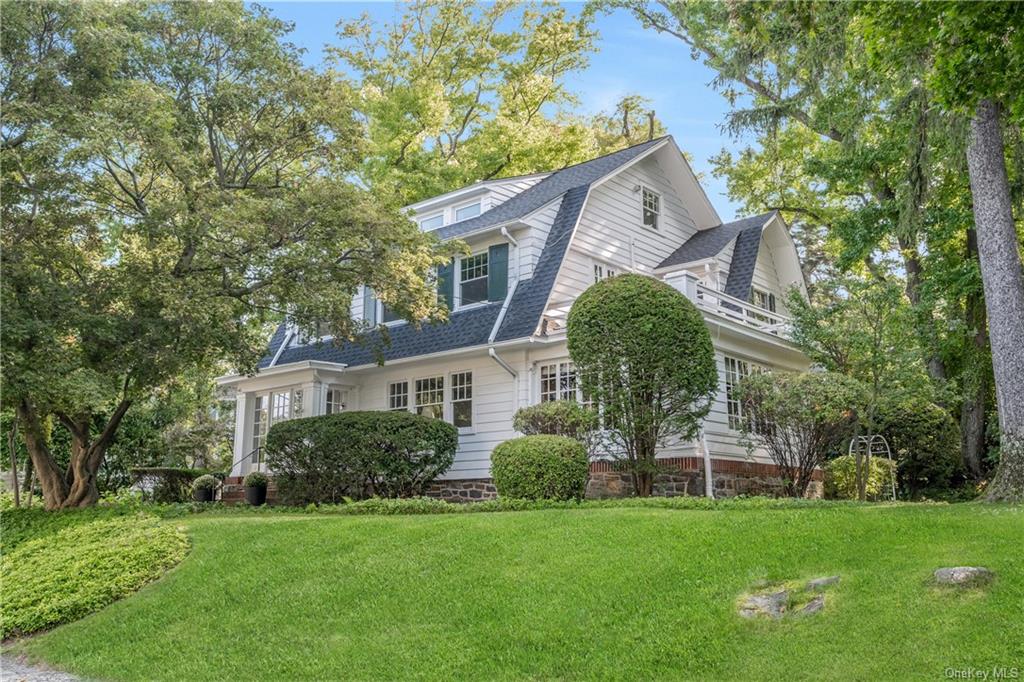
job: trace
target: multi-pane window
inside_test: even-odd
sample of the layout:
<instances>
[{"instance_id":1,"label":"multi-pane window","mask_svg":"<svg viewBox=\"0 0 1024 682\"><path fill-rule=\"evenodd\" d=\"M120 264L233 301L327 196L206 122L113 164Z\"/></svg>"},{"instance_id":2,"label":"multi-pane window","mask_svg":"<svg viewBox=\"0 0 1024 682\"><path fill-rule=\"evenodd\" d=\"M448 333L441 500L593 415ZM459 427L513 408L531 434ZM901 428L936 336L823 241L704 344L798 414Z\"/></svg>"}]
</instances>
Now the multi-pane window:
<instances>
[{"instance_id":1,"label":"multi-pane window","mask_svg":"<svg viewBox=\"0 0 1024 682\"><path fill-rule=\"evenodd\" d=\"M466 305L487 300L488 276L488 253L484 252L470 257L462 258L460 262L460 305Z\"/></svg>"},{"instance_id":2,"label":"multi-pane window","mask_svg":"<svg viewBox=\"0 0 1024 682\"><path fill-rule=\"evenodd\" d=\"M466 206L460 207L455 210L455 220L458 221L464 220L479 215L481 212L481 202L476 202Z\"/></svg>"},{"instance_id":3,"label":"multi-pane window","mask_svg":"<svg viewBox=\"0 0 1024 682\"><path fill-rule=\"evenodd\" d=\"M750 419L750 415L745 413L743 406L739 398L738 391L739 384L745 377L766 371L764 367L726 356L724 359L725 369L726 397L728 420L729 428L737 431L741 429L745 421ZM758 419L753 422L754 430L759 433L763 433L770 427L768 422Z\"/></svg>"},{"instance_id":4,"label":"multi-pane window","mask_svg":"<svg viewBox=\"0 0 1024 682\"><path fill-rule=\"evenodd\" d=\"M659 221L660 209L660 195L645 187L642 190L642 207L643 225L657 230Z\"/></svg>"},{"instance_id":5,"label":"multi-pane window","mask_svg":"<svg viewBox=\"0 0 1024 682\"><path fill-rule=\"evenodd\" d=\"M594 263L594 282L596 283L604 279L615 277L616 272L612 267L599 263Z\"/></svg>"},{"instance_id":6,"label":"multi-pane window","mask_svg":"<svg viewBox=\"0 0 1024 682\"><path fill-rule=\"evenodd\" d=\"M388 384L388 409L392 411L405 411L408 409L409 393L409 385L407 381L401 381L397 382L392 382Z\"/></svg>"},{"instance_id":7,"label":"multi-pane window","mask_svg":"<svg viewBox=\"0 0 1024 682\"><path fill-rule=\"evenodd\" d=\"M443 226L444 222L444 216L443 212L438 214L421 219L419 223L422 230L432 230Z\"/></svg>"},{"instance_id":8,"label":"multi-pane window","mask_svg":"<svg viewBox=\"0 0 1024 682\"><path fill-rule=\"evenodd\" d=\"M776 312L776 302L774 294L768 292L760 289L754 288L752 294L752 301L755 306L771 312Z\"/></svg>"},{"instance_id":9,"label":"multi-pane window","mask_svg":"<svg viewBox=\"0 0 1024 682\"><path fill-rule=\"evenodd\" d=\"M472 372L466 371L452 374L451 381L452 424L457 427L472 427Z\"/></svg>"},{"instance_id":10,"label":"multi-pane window","mask_svg":"<svg viewBox=\"0 0 1024 682\"><path fill-rule=\"evenodd\" d=\"M267 400L266 396L256 396L254 402L252 428L252 446L253 450L251 460L253 464L258 464L262 459L261 453L267 430Z\"/></svg>"},{"instance_id":11,"label":"multi-pane window","mask_svg":"<svg viewBox=\"0 0 1024 682\"><path fill-rule=\"evenodd\" d=\"M540 366L540 402L559 400L580 400L578 388L576 370L573 362L558 362Z\"/></svg>"},{"instance_id":12,"label":"multi-pane window","mask_svg":"<svg viewBox=\"0 0 1024 682\"><path fill-rule=\"evenodd\" d=\"M346 392L340 389L333 388L326 390L326 395L325 414L331 414L339 413L345 409Z\"/></svg>"},{"instance_id":13,"label":"multi-pane window","mask_svg":"<svg viewBox=\"0 0 1024 682\"><path fill-rule=\"evenodd\" d=\"M415 380L415 409L416 413L423 416L441 419L443 415L444 387L444 380L442 376L419 379Z\"/></svg>"},{"instance_id":14,"label":"multi-pane window","mask_svg":"<svg viewBox=\"0 0 1024 682\"><path fill-rule=\"evenodd\" d=\"M291 391L285 391L271 394L271 406L270 417L273 422L286 420L290 417L291 395Z\"/></svg>"}]
</instances>

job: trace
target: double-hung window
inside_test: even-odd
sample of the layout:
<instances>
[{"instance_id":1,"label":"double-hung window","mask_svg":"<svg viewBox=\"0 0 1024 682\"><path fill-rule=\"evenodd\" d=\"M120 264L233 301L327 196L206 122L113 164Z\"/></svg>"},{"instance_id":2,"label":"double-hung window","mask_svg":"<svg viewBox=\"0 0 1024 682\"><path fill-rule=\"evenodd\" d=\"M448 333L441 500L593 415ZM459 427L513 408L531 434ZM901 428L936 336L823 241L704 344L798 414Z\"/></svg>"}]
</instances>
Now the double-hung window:
<instances>
[{"instance_id":1,"label":"double-hung window","mask_svg":"<svg viewBox=\"0 0 1024 682\"><path fill-rule=\"evenodd\" d=\"M488 253L486 252L460 259L459 296L459 305L463 306L488 300Z\"/></svg>"},{"instance_id":2,"label":"double-hung window","mask_svg":"<svg viewBox=\"0 0 1024 682\"><path fill-rule=\"evenodd\" d=\"M331 388L326 391L326 397L325 414L333 414L341 412L345 409L346 396L347 392L336 388Z\"/></svg>"},{"instance_id":3,"label":"double-hung window","mask_svg":"<svg viewBox=\"0 0 1024 682\"><path fill-rule=\"evenodd\" d=\"M643 225L653 229L657 229L659 225L660 207L660 195L645 187L642 190L642 213Z\"/></svg>"},{"instance_id":4,"label":"double-hung window","mask_svg":"<svg viewBox=\"0 0 1024 682\"><path fill-rule=\"evenodd\" d=\"M415 412L420 415L433 418L443 419L444 388L444 380L443 376L415 379Z\"/></svg>"},{"instance_id":5,"label":"double-hung window","mask_svg":"<svg viewBox=\"0 0 1024 682\"><path fill-rule=\"evenodd\" d=\"M256 396L254 400L252 427L252 446L253 450L251 460L252 464L259 464L262 460L262 446L264 442L267 430L267 419L268 415L267 408L267 396Z\"/></svg>"},{"instance_id":6,"label":"double-hung window","mask_svg":"<svg viewBox=\"0 0 1024 682\"><path fill-rule=\"evenodd\" d=\"M466 371L451 374L451 383L452 425L461 428L472 428L473 418L472 395L472 371Z\"/></svg>"},{"instance_id":7,"label":"double-hung window","mask_svg":"<svg viewBox=\"0 0 1024 682\"><path fill-rule=\"evenodd\" d=\"M540 402L559 400L572 400L577 401L582 399L578 387L576 369L572 362L567 361L547 364L540 366Z\"/></svg>"},{"instance_id":8,"label":"double-hung window","mask_svg":"<svg viewBox=\"0 0 1024 682\"><path fill-rule=\"evenodd\" d=\"M407 381L399 381L397 382L392 382L388 384L388 409L391 411L407 411L409 404L409 385Z\"/></svg>"},{"instance_id":9,"label":"double-hung window","mask_svg":"<svg viewBox=\"0 0 1024 682\"><path fill-rule=\"evenodd\" d=\"M745 422L751 419L751 415L746 413L739 397L738 390L740 382L748 376L766 371L765 367L727 356L724 359L725 369L726 399L729 428L737 431L741 430ZM762 434L769 426L768 422L757 420L753 422L754 431Z\"/></svg>"}]
</instances>

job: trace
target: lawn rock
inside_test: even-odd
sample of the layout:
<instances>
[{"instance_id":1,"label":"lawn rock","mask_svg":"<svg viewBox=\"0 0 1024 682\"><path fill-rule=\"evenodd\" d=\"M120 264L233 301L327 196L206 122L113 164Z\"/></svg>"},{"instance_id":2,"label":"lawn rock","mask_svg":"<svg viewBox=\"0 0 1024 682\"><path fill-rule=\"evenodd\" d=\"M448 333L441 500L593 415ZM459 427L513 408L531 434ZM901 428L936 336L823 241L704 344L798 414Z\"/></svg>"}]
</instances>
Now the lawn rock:
<instances>
[{"instance_id":1,"label":"lawn rock","mask_svg":"<svg viewBox=\"0 0 1024 682\"><path fill-rule=\"evenodd\" d=\"M994 578L994 573L987 568L981 567L959 566L961 567L949 567L937 569L934 573L934 580L940 585L963 586L978 586L986 584Z\"/></svg>"},{"instance_id":2,"label":"lawn rock","mask_svg":"<svg viewBox=\"0 0 1024 682\"><path fill-rule=\"evenodd\" d=\"M822 577L810 580L807 584L807 589L811 590L820 591L826 587L831 585L836 584L841 580L839 575L830 576Z\"/></svg>"},{"instance_id":3,"label":"lawn rock","mask_svg":"<svg viewBox=\"0 0 1024 682\"><path fill-rule=\"evenodd\" d=\"M782 590L768 594L758 594L752 595L745 599L740 607L740 615L746 618L754 618L760 616L766 616L773 619L780 619L783 615L789 600L789 591Z\"/></svg>"},{"instance_id":4,"label":"lawn rock","mask_svg":"<svg viewBox=\"0 0 1024 682\"><path fill-rule=\"evenodd\" d=\"M749 619L764 617L777 621L787 615L810 615L819 613L826 607L824 589L840 582L840 576L834 575L812 579L802 584L794 582L770 585L763 583L754 587L761 589L743 598L739 605L738 610L740 616Z\"/></svg>"},{"instance_id":5,"label":"lawn rock","mask_svg":"<svg viewBox=\"0 0 1024 682\"><path fill-rule=\"evenodd\" d=\"M825 601L825 594L819 594L810 601L799 610L799 613L803 615L809 615L818 613L824 609Z\"/></svg>"}]
</instances>

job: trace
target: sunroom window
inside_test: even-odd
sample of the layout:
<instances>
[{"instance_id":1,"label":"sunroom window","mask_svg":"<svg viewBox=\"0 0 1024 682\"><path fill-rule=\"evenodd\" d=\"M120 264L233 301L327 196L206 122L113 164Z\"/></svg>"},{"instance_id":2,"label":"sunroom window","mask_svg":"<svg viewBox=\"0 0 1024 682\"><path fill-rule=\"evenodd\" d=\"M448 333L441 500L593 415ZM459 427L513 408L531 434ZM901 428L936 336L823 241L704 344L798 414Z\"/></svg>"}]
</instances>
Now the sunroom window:
<instances>
[{"instance_id":1,"label":"sunroom window","mask_svg":"<svg viewBox=\"0 0 1024 682\"><path fill-rule=\"evenodd\" d=\"M479 254L461 259L460 264L459 292L460 298L459 303L463 306L488 300L488 253L484 252Z\"/></svg>"}]
</instances>

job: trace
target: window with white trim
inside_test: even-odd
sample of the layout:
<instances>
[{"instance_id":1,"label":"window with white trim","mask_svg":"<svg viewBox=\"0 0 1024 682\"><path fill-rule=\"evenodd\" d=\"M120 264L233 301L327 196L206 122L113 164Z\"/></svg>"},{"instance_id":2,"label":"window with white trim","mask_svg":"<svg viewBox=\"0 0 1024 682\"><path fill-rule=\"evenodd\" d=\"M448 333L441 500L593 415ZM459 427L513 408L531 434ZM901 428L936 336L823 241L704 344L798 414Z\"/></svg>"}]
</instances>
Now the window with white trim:
<instances>
[{"instance_id":1,"label":"window with white trim","mask_svg":"<svg viewBox=\"0 0 1024 682\"><path fill-rule=\"evenodd\" d=\"M407 381L399 381L388 383L388 409L392 411L407 411L409 403L409 385Z\"/></svg>"},{"instance_id":2,"label":"window with white trim","mask_svg":"<svg viewBox=\"0 0 1024 682\"><path fill-rule=\"evenodd\" d=\"M643 225L654 229L658 228L660 209L660 195L652 190L642 187L642 213Z\"/></svg>"},{"instance_id":3,"label":"window with white trim","mask_svg":"<svg viewBox=\"0 0 1024 682\"><path fill-rule=\"evenodd\" d=\"M451 383L452 425L461 428L472 427L473 420L472 395L472 371L466 371L451 374Z\"/></svg>"},{"instance_id":4,"label":"window with white trim","mask_svg":"<svg viewBox=\"0 0 1024 682\"><path fill-rule=\"evenodd\" d=\"M482 205L480 201L478 201L468 205L456 208L454 213L456 222L459 221L474 217L480 214L482 209Z\"/></svg>"},{"instance_id":5,"label":"window with white trim","mask_svg":"<svg viewBox=\"0 0 1024 682\"><path fill-rule=\"evenodd\" d=\"M567 400L582 401L582 396L578 388L577 375L574 364L570 361L545 364L540 367L540 402L559 400Z\"/></svg>"},{"instance_id":6,"label":"window with white trim","mask_svg":"<svg viewBox=\"0 0 1024 682\"><path fill-rule=\"evenodd\" d=\"M264 442L267 430L267 396L255 396L253 405L252 436L252 447L253 451L251 461L254 465L262 462L262 446Z\"/></svg>"},{"instance_id":7,"label":"window with white trim","mask_svg":"<svg viewBox=\"0 0 1024 682\"><path fill-rule=\"evenodd\" d=\"M726 399L729 429L740 431L745 420L750 419L750 415L745 413L738 394L738 388L741 381L748 376L768 371L766 367L727 356L724 356L726 392ZM768 423L762 420L756 420L753 425L756 432L763 433L768 427Z\"/></svg>"},{"instance_id":8,"label":"window with white trim","mask_svg":"<svg viewBox=\"0 0 1024 682\"><path fill-rule=\"evenodd\" d=\"M487 300L488 292L488 253L485 252L468 257L461 258L459 262L460 266L459 289L459 305L463 306Z\"/></svg>"},{"instance_id":9,"label":"window with white trim","mask_svg":"<svg viewBox=\"0 0 1024 682\"><path fill-rule=\"evenodd\" d=\"M422 230L432 230L440 227L444 225L444 213L442 212L435 215L433 215L420 219L419 225Z\"/></svg>"},{"instance_id":10,"label":"window with white trim","mask_svg":"<svg viewBox=\"0 0 1024 682\"><path fill-rule=\"evenodd\" d=\"M325 414L334 414L344 411L347 397L347 391L335 388L329 388L326 392Z\"/></svg>"},{"instance_id":11,"label":"window with white trim","mask_svg":"<svg viewBox=\"0 0 1024 682\"><path fill-rule=\"evenodd\" d=\"M758 288L752 288L752 304L758 307L771 312L776 312L776 300L774 294Z\"/></svg>"},{"instance_id":12,"label":"window with white trim","mask_svg":"<svg viewBox=\"0 0 1024 682\"><path fill-rule=\"evenodd\" d=\"M271 395L271 405L270 416L271 422L283 421L290 418L291 394L290 390L282 392L276 392Z\"/></svg>"},{"instance_id":13,"label":"window with white trim","mask_svg":"<svg viewBox=\"0 0 1024 682\"><path fill-rule=\"evenodd\" d=\"M419 415L443 420L444 384L443 376L415 379L415 412Z\"/></svg>"},{"instance_id":14,"label":"window with white trim","mask_svg":"<svg viewBox=\"0 0 1024 682\"><path fill-rule=\"evenodd\" d=\"M381 322L386 324L387 323L399 321L403 319L398 313L382 302L381 301L380 318Z\"/></svg>"},{"instance_id":15,"label":"window with white trim","mask_svg":"<svg viewBox=\"0 0 1024 682\"><path fill-rule=\"evenodd\" d=\"M604 279L611 278L616 275L616 270L610 266L595 261L593 266L594 270L594 283L600 282Z\"/></svg>"}]
</instances>

